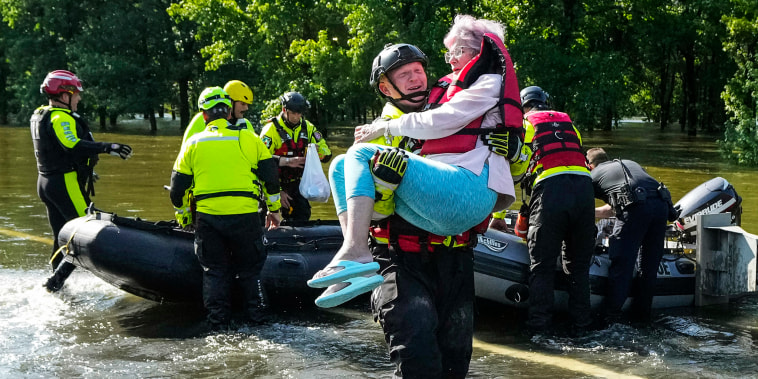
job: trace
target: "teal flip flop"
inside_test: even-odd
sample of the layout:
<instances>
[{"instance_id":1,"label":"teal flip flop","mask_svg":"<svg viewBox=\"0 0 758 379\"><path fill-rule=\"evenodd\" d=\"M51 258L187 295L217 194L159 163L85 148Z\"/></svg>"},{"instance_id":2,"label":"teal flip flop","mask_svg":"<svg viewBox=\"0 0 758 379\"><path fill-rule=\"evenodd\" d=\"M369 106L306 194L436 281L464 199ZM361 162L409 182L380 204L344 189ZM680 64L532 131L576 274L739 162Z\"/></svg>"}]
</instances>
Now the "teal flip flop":
<instances>
[{"instance_id":1,"label":"teal flip flop","mask_svg":"<svg viewBox=\"0 0 758 379\"><path fill-rule=\"evenodd\" d=\"M331 308L342 304L362 294L370 291L379 286L383 283L384 279L381 275L374 275L369 277L357 277L351 278L342 283L348 283L346 287L328 295L321 295L315 300L315 304L322 308Z\"/></svg>"},{"instance_id":2,"label":"teal flip flop","mask_svg":"<svg viewBox=\"0 0 758 379\"><path fill-rule=\"evenodd\" d=\"M335 284L341 283L351 278L360 277L377 272L380 268L377 262L362 263L346 260L342 260L334 264L326 267L323 269L342 267L343 269L321 278L312 279L307 282L307 286L314 288L325 288Z\"/></svg>"}]
</instances>

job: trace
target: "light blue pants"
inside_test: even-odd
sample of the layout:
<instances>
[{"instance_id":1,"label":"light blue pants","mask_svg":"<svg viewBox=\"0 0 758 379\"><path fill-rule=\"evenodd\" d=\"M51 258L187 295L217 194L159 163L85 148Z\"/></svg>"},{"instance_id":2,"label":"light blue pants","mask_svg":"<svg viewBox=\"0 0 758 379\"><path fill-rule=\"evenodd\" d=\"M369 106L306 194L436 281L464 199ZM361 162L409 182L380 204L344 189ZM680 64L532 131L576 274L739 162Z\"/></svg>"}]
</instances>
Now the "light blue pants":
<instances>
[{"instance_id":1,"label":"light blue pants","mask_svg":"<svg viewBox=\"0 0 758 379\"><path fill-rule=\"evenodd\" d=\"M492 211L497 198L497 193L487 187L489 171L486 164L479 176L463 168L431 160L409 153L408 167L402 180L395 192L395 212L412 224L431 233L444 236L460 234L482 222ZM375 197L375 190L370 161L375 152L386 147L380 145L363 143L352 146L346 153L335 158L330 166L329 179L336 209L338 215L347 210L347 199L358 196Z\"/></svg>"}]
</instances>

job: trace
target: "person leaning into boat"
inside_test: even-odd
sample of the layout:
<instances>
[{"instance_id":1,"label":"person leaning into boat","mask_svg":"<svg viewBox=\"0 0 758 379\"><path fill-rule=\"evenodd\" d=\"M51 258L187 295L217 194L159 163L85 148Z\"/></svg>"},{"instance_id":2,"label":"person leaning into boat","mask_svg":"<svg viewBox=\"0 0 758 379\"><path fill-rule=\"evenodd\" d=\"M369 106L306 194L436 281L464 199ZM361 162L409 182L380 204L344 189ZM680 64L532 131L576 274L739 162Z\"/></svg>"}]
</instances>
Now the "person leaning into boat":
<instances>
[{"instance_id":1,"label":"person leaning into boat","mask_svg":"<svg viewBox=\"0 0 758 379\"><path fill-rule=\"evenodd\" d=\"M206 129L190 137L183 146L176 160L171 179L170 201L177 207L185 203L188 191L192 191L197 205L195 241L195 252L203 269L203 297L211 329L220 330L228 327L231 316L231 286L236 276L242 289L246 317L249 322L258 323L263 320L263 313L267 304L260 277L266 254L262 239L263 230L258 213L259 188L263 187L269 212L278 223L279 191L276 163L263 143L250 129L231 124L228 119L233 104L227 93L221 87L209 87L202 92L198 101L207 125Z\"/></svg>"},{"instance_id":2,"label":"person leaning into boat","mask_svg":"<svg viewBox=\"0 0 758 379\"><path fill-rule=\"evenodd\" d=\"M608 292L604 302L605 320L609 324L621 321L622 308L630 292L633 297L630 316L633 321L649 322L659 264L664 252L664 242L667 221L674 221L679 213L674 210L669 190L651 176L636 162L629 160L610 159L603 148L592 148L587 151L586 158L591 174L595 197L607 203L595 209L595 215L599 218L617 217L609 240L608 254L611 261L608 277ZM634 290L632 284L635 276L637 281Z\"/></svg>"},{"instance_id":3,"label":"person leaning into boat","mask_svg":"<svg viewBox=\"0 0 758 379\"><path fill-rule=\"evenodd\" d=\"M30 119L31 131L38 171L37 191L40 198L46 206L48 218L53 234L53 254L50 261L55 272L46 282L44 286L49 292L59 291L68 277L75 268L74 264L64 259L64 253L59 252L58 234L67 221L85 215L85 210L90 202L90 195L94 196L94 183L96 176L93 169L98 160L98 154L107 153L126 159L132 157L132 148L126 144L95 141L86 121L76 112L83 88L80 79L70 71L56 70L47 74L39 90L48 97L48 105L37 108Z\"/></svg>"},{"instance_id":4,"label":"person leaning into boat","mask_svg":"<svg viewBox=\"0 0 758 379\"><path fill-rule=\"evenodd\" d=\"M278 162L281 191L282 214L283 220L306 221L310 219L311 213L310 203L301 194L299 188L305 162L306 147L311 143L315 143L318 147L319 158L323 164L331 160L332 154L322 135L311 122L307 121L303 116L309 107L309 103L299 92L287 92L279 98L282 108L280 115L270 120L262 129L261 138L270 151Z\"/></svg>"},{"instance_id":5,"label":"person leaning into boat","mask_svg":"<svg viewBox=\"0 0 758 379\"><path fill-rule=\"evenodd\" d=\"M254 129L250 121L245 118L244 114L252 103L253 99L253 93L249 86L243 82L238 80L231 80L225 84L223 88L232 100L232 109L229 120L231 124L235 125L241 128L246 128L254 133ZM185 129L182 141L182 146L192 136L197 133L202 131L206 128L206 124L202 109L193 118ZM188 197L185 204L175 209L175 217L178 223L184 228L191 226L193 222L191 199Z\"/></svg>"},{"instance_id":6,"label":"person leaning into boat","mask_svg":"<svg viewBox=\"0 0 758 379\"><path fill-rule=\"evenodd\" d=\"M589 273L595 238L593 186L582 149L581 135L566 113L555 111L548 106L548 94L539 87L531 86L521 90L521 101L525 111L526 143L530 144L534 153L528 169L528 176L522 184L530 194L527 241L530 258L529 299L527 330L531 333L547 333L551 327L557 261L562 257L563 269L568 275L569 312L572 320L571 333L581 334L591 325Z\"/></svg>"},{"instance_id":7,"label":"person leaning into boat","mask_svg":"<svg viewBox=\"0 0 758 379\"><path fill-rule=\"evenodd\" d=\"M513 185L508 175L508 164L504 157L491 154L477 134L472 136L470 150L445 154L440 150L432 151L432 157L459 157L449 164L370 144L358 143L348 151L343 162L339 160L330 167L330 180L339 218L347 241L330 264L308 283L313 287L330 287L316 301L321 307L335 306L377 286L372 295L372 311L384 330L397 377L466 377L472 350L474 288L472 243L475 237L474 226L482 225L503 191L503 205L513 201ZM467 71L476 72L480 65L490 67L491 59L510 62L502 44L503 26L488 20L476 20L470 16L459 16L444 42L451 50L446 56L456 76L442 81L444 85L457 78L461 85L469 84L468 90L451 92L457 97L424 114L419 123L408 118L426 95L425 56L415 46L404 44L387 46L375 59L370 81L388 101L381 119L374 124L402 120L427 130L418 134L421 139L439 135L439 131L449 128L446 134L451 135L473 122L488 129L502 122L497 104L501 93L502 76L491 74L465 76ZM356 141L394 142L401 133L383 133L390 128L359 136L364 126L357 129ZM451 205L461 198L453 188L472 187L471 203ZM365 246L368 256L357 256L363 249L372 217L376 221L371 228L372 244ZM518 92L515 75L510 67L508 80L513 84L512 96L518 105ZM429 215L414 215L412 208L440 206L444 212L429 208ZM521 129L521 112L518 106L512 122ZM426 140L424 144L439 149L442 141ZM362 277L381 267L381 275ZM393 206L377 206L388 199L393 199ZM433 93L449 99L444 88ZM504 55L496 56L491 50L496 48ZM444 145L455 146L455 141L448 140ZM376 263L360 264L372 260L372 253ZM471 219L479 219L479 223L471 224ZM496 190L488 188L491 180ZM404 175L402 165L408 165ZM361 185L361 190L350 189Z\"/></svg>"}]
</instances>

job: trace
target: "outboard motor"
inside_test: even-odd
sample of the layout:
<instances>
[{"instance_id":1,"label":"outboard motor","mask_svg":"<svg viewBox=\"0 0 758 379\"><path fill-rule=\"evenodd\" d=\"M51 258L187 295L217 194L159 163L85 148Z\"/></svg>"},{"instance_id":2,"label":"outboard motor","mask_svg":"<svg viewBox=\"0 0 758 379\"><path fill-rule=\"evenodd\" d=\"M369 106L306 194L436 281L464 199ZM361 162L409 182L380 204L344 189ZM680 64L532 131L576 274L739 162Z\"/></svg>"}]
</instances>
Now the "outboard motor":
<instances>
[{"instance_id":1,"label":"outboard motor","mask_svg":"<svg viewBox=\"0 0 758 379\"><path fill-rule=\"evenodd\" d=\"M674 205L681 210L680 217L675 223L676 227L682 236L682 241L688 243L694 243L696 238L696 216L703 214L713 214L731 212L733 224L740 225L742 209L741 205L742 199L731 184L723 178L717 177L702 184L689 192Z\"/></svg>"}]
</instances>

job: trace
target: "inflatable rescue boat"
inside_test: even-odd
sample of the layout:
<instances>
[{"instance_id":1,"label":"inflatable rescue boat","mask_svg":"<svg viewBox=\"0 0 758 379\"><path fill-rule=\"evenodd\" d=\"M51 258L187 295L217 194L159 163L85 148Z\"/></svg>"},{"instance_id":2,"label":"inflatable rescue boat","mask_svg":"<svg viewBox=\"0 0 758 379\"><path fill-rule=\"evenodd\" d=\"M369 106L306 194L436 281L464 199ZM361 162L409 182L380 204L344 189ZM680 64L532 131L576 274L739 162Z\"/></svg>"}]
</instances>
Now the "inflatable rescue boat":
<instances>
[{"instance_id":1,"label":"inflatable rescue boat","mask_svg":"<svg viewBox=\"0 0 758 379\"><path fill-rule=\"evenodd\" d=\"M175 222L150 222L92 210L88 215L69 221L60 232L59 243L67 246L68 259L105 281L125 291L141 297L160 302L201 302L202 270L194 254L193 233L178 228ZM692 305L694 299L695 279L694 242L695 214L730 212L738 225L741 212L741 198L725 179L718 177L700 185L682 198L676 205L682 210L679 220L669 225L667 251L660 264L653 307L660 308ZM269 294L290 293L313 299L322 291L307 287L306 281L329 262L341 245L343 238L337 221L313 221L299 226L285 226L266 232L264 242L268 255L262 274L264 284ZM526 242L513 234L490 229L478 239L474 252L476 293L478 297L517 307L525 307L528 301L529 256ZM596 248L590 272L592 306L598 306L605 294L610 261L605 250L614 219L605 219L599 221ZM566 309L567 276L559 269L556 273L556 307ZM515 224L516 212L509 212L506 221Z\"/></svg>"}]
</instances>

